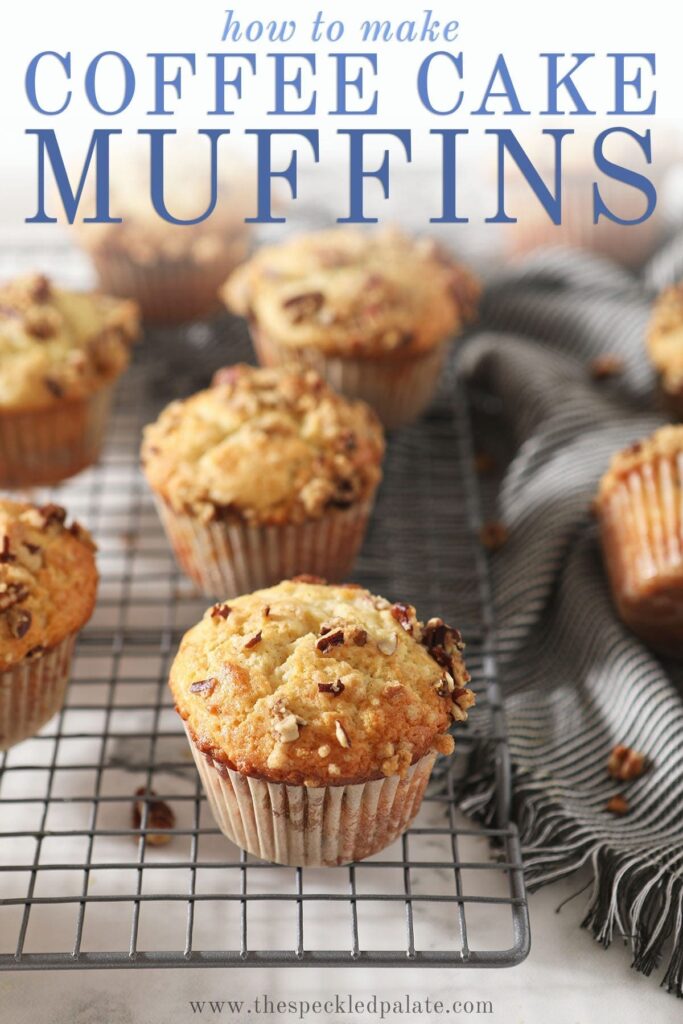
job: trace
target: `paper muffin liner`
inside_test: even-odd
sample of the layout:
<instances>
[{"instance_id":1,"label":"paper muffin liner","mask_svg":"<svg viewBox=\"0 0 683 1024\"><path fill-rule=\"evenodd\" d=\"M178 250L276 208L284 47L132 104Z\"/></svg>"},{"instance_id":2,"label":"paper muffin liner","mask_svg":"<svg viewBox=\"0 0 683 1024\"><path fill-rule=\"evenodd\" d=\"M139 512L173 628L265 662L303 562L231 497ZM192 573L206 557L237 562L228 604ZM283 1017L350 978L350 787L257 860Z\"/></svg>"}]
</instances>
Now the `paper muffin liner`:
<instances>
[{"instance_id":1,"label":"paper muffin liner","mask_svg":"<svg viewBox=\"0 0 683 1024\"><path fill-rule=\"evenodd\" d=\"M125 254L98 251L91 254L97 272L101 290L108 294L135 300L140 308L142 319L149 323L163 325L180 324L207 317L223 308L219 296L219 289L229 275L247 256L248 248L246 241L230 248L213 262L199 262L193 258L162 259L152 264L137 263Z\"/></svg>"},{"instance_id":2,"label":"paper muffin liner","mask_svg":"<svg viewBox=\"0 0 683 1024\"><path fill-rule=\"evenodd\" d=\"M6 750L25 739L35 735L63 706L67 685L69 680L72 657L77 634L73 633L38 657L29 659L25 658L17 665L0 673L0 751Z\"/></svg>"},{"instance_id":3,"label":"paper muffin liner","mask_svg":"<svg viewBox=\"0 0 683 1024\"><path fill-rule=\"evenodd\" d=\"M425 410L433 400L451 341L445 340L424 353L409 355L390 354L382 358L360 358L331 356L311 347L296 349L282 345L252 325L252 336L258 359L262 366L277 366L297 362L306 367L315 369L337 392L351 399L361 399L372 405L386 429L395 429L415 421Z\"/></svg>"},{"instance_id":4,"label":"paper muffin liner","mask_svg":"<svg viewBox=\"0 0 683 1024\"><path fill-rule=\"evenodd\" d=\"M237 846L262 859L289 866L336 866L367 858L388 846L408 828L418 812L436 757L435 752L430 752L409 768L404 779L394 776L354 784L323 787L297 786L270 782L244 775L214 760L199 750L186 729L194 759L215 820L222 833Z\"/></svg>"},{"instance_id":5,"label":"paper muffin liner","mask_svg":"<svg viewBox=\"0 0 683 1024\"><path fill-rule=\"evenodd\" d=\"M614 599L619 615L628 627L649 645L665 654L683 655L683 452L678 457L661 455L633 470L600 501L601 536Z\"/></svg>"},{"instance_id":6,"label":"paper muffin liner","mask_svg":"<svg viewBox=\"0 0 683 1024\"><path fill-rule=\"evenodd\" d=\"M661 403L670 415L678 421L683 421L683 385L675 389L670 388L665 386L661 377L659 378L659 392Z\"/></svg>"},{"instance_id":7,"label":"paper muffin liner","mask_svg":"<svg viewBox=\"0 0 683 1024\"><path fill-rule=\"evenodd\" d=\"M0 487L22 487L54 484L74 475L97 461L100 455L115 386L114 381L82 399L68 399L47 408L28 411L0 411Z\"/></svg>"},{"instance_id":8,"label":"paper muffin liner","mask_svg":"<svg viewBox=\"0 0 683 1024\"><path fill-rule=\"evenodd\" d=\"M158 511L170 543L180 567L207 597L224 599L267 587L301 574L316 575L332 582L346 580L362 544L373 504L372 498L342 510L329 510L320 519L298 524L257 526L246 523L223 521L205 523L187 514L177 514L160 496L155 496Z\"/></svg>"}]
</instances>

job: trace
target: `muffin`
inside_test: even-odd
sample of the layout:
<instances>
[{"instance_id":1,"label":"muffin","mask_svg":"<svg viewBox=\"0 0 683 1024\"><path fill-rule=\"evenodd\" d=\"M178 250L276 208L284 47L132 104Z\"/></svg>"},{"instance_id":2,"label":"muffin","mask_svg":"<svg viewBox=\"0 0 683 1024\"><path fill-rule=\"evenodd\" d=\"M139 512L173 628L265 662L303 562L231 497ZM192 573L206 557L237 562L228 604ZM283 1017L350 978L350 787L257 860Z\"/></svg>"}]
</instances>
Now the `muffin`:
<instances>
[{"instance_id":1,"label":"muffin","mask_svg":"<svg viewBox=\"0 0 683 1024\"><path fill-rule=\"evenodd\" d=\"M312 573L336 580L346 577L361 545L380 478L384 445L382 429L371 409L362 402L351 402L335 394L313 370L257 369L240 364L217 372L212 387L167 407L156 423L145 429L142 450L143 466L170 542L181 568L204 594L213 597L232 596L272 584L299 573Z\"/></svg>"},{"instance_id":2,"label":"muffin","mask_svg":"<svg viewBox=\"0 0 683 1024\"><path fill-rule=\"evenodd\" d=\"M437 753L451 754L454 744L448 730L453 722L463 722L474 699L462 656L463 645L459 633L435 617L423 627L410 604L391 603L354 584L326 585L323 580L296 579L211 607L183 639L170 673L170 686L216 821L226 837L260 858L290 865L337 865L367 857L387 846L408 827L418 811Z\"/></svg>"},{"instance_id":3,"label":"muffin","mask_svg":"<svg viewBox=\"0 0 683 1024\"><path fill-rule=\"evenodd\" d=\"M127 174L121 176L126 183L126 190L116 191L112 198L112 207L122 219L122 223L78 225L77 238L93 261L101 288L111 294L133 299L138 303L144 322L170 326L209 317L220 310L219 288L229 273L249 256L250 230L244 219L251 193L245 184L236 184L229 188L222 182L216 207L209 217L197 224L177 225L164 220L151 205L147 183L134 173L132 185ZM206 207L207 199L187 184L198 179L195 171L190 169L181 186L177 182L167 205L177 219L192 219Z\"/></svg>"},{"instance_id":4,"label":"muffin","mask_svg":"<svg viewBox=\"0 0 683 1024\"><path fill-rule=\"evenodd\" d=\"M69 677L72 654L77 634L91 616L95 603L98 578L94 555L95 547L87 531L75 523L67 527L65 509L53 504L42 507L0 499L0 750L5 750L37 732L62 706Z\"/></svg>"},{"instance_id":5,"label":"muffin","mask_svg":"<svg viewBox=\"0 0 683 1024\"><path fill-rule=\"evenodd\" d=\"M658 652L683 657L683 427L666 426L649 438L616 455L601 482L597 502L603 550L614 600L619 616L632 631Z\"/></svg>"},{"instance_id":6,"label":"muffin","mask_svg":"<svg viewBox=\"0 0 683 1024\"><path fill-rule=\"evenodd\" d=\"M139 332L135 305L97 294L59 290L43 275L33 275L0 286L0 488L53 484L73 475L98 460L116 380L128 365L131 345Z\"/></svg>"},{"instance_id":7,"label":"muffin","mask_svg":"<svg viewBox=\"0 0 683 1024\"><path fill-rule=\"evenodd\" d=\"M647 345L649 357L659 376L661 390L667 407L678 418L683 418L683 282L663 291L655 302L647 337Z\"/></svg>"},{"instance_id":8,"label":"muffin","mask_svg":"<svg viewBox=\"0 0 683 1024\"><path fill-rule=\"evenodd\" d=\"M229 278L222 293L227 306L248 319L260 363L267 366L296 361L318 370L340 393L370 402L386 427L393 428L414 421L432 400L452 336L474 317L479 289L471 273L456 262L432 240L412 240L395 231L368 233L352 227L299 236L282 244L261 249Z\"/></svg>"}]
</instances>

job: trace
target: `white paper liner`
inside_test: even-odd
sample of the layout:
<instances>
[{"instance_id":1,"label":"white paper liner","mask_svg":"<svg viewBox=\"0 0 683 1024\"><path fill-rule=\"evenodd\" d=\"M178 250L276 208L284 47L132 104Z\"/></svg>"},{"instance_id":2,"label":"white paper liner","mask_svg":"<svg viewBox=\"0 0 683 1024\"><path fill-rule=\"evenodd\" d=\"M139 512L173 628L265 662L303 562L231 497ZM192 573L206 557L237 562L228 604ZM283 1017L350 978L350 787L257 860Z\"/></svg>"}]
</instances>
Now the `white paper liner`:
<instances>
[{"instance_id":1,"label":"white paper liner","mask_svg":"<svg viewBox=\"0 0 683 1024\"><path fill-rule=\"evenodd\" d=\"M342 581L347 579L364 538L373 502L372 498L347 509L327 511L321 519L298 524L259 526L236 522L219 521L206 524L191 516L178 514L159 497L155 496L159 514L180 567L207 597L224 599L249 593L301 574L317 575L329 581Z\"/></svg>"},{"instance_id":2,"label":"white paper liner","mask_svg":"<svg viewBox=\"0 0 683 1024\"><path fill-rule=\"evenodd\" d=\"M389 355L383 358L344 358L329 356L314 348L294 349L280 345L252 325L252 335L259 362L264 366L277 366L297 362L314 369L339 393L351 399L362 399L373 407L386 428L394 429L415 421L430 404L435 394L450 344L448 339L426 352L412 356Z\"/></svg>"},{"instance_id":3,"label":"white paper liner","mask_svg":"<svg viewBox=\"0 0 683 1024\"><path fill-rule=\"evenodd\" d=\"M74 475L97 461L102 448L115 385L115 380L82 400L66 400L46 409L27 412L0 411L0 487L20 487L55 483Z\"/></svg>"},{"instance_id":4,"label":"white paper liner","mask_svg":"<svg viewBox=\"0 0 683 1024\"><path fill-rule=\"evenodd\" d=\"M209 758L196 748L188 732L190 746L215 820L222 833L236 845L262 859L290 866L337 866L366 858L384 849L406 830L418 812L437 755L431 752L412 765L404 779L394 776L358 784L323 787L295 786L264 781L243 775Z\"/></svg>"},{"instance_id":5,"label":"white paper liner","mask_svg":"<svg viewBox=\"0 0 683 1024\"><path fill-rule=\"evenodd\" d=\"M680 496L683 491L683 456L656 458L631 471L601 503L600 512L602 542L614 600L620 617L632 631L656 650L679 657L683 656L683 509Z\"/></svg>"},{"instance_id":6,"label":"white paper liner","mask_svg":"<svg viewBox=\"0 0 683 1024\"><path fill-rule=\"evenodd\" d=\"M0 673L0 750L6 750L25 739L36 734L62 707L70 674L72 656L77 634L73 633L39 657L24 660L14 667Z\"/></svg>"}]
</instances>

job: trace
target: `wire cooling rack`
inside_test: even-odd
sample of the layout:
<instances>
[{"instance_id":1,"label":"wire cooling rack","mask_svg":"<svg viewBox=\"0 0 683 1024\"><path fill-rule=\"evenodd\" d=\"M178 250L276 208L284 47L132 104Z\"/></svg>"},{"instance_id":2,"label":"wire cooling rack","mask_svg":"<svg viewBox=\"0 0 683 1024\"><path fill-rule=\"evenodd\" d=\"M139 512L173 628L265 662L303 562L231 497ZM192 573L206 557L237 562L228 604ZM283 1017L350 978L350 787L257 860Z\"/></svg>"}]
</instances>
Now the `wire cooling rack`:
<instances>
[{"instance_id":1,"label":"wire cooling rack","mask_svg":"<svg viewBox=\"0 0 683 1024\"><path fill-rule=\"evenodd\" d=\"M213 822L166 686L169 666L183 632L201 616L206 603L176 569L138 466L139 431L171 393L182 393L204 384L215 366L252 357L248 340L237 322L226 320L184 331L149 334L122 386L102 463L54 491L35 491L34 500L55 499L92 530L98 542L101 585L97 611L79 640L65 708L39 735L0 755L0 969L263 965L510 966L523 960L529 948L529 926L517 831L509 819L509 765L504 716L496 674L495 647L486 559L477 539L481 519L470 422L456 381L445 389L457 402L442 398L425 420L389 439L385 480L355 578L379 594L415 603L422 618L438 613L462 629L478 701L467 727L457 729L457 756L439 763L419 815L407 833L382 853L344 868L296 869L263 863L227 842ZM457 796L474 744L489 743L497 764L495 828L476 828L457 811ZM168 845L152 845L145 811L137 823L133 817L134 793L143 786L171 806L176 819ZM79 273L66 249L57 262L76 278Z\"/></svg>"}]
</instances>

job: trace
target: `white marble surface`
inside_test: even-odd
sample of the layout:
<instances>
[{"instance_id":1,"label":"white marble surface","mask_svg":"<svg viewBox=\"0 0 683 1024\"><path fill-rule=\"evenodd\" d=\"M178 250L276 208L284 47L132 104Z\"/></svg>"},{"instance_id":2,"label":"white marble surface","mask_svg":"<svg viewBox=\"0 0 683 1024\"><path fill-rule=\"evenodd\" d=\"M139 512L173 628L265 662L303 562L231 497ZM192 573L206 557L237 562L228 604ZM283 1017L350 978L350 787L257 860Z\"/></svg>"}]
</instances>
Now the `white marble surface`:
<instances>
[{"instance_id":1,"label":"white marble surface","mask_svg":"<svg viewBox=\"0 0 683 1024\"><path fill-rule=\"evenodd\" d=\"M407 991L415 998L491 1000L494 1012L483 1018L514 1024L593 1024L597 1021L622 1024L675 1024L683 1014L681 1003L658 988L657 979L647 979L629 970L629 954L619 942L605 952L579 927L586 896L577 897L558 914L554 910L561 899L577 889L577 880L552 887L531 897L533 947L527 962L513 969L496 971L342 970L189 970L4 974L0 979L0 1020L5 1024L180 1024L188 1021L213 1019L229 1022L297 1020L296 1015L257 1016L253 1013L193 1014L188 1001L242 999L245 1003L266 992L273 1000L327 998L338 992L366 998L375 992L380 999L395 999ZM414 1022L467 1019L453 1013L439 1017L389 1015L385 1020ZM361 1019L335 1015L307 1017L316 1024L340 1024ZM374 1021L380 1018L368 1016L363 1020Z\"/></svg>"}]
</instances>

